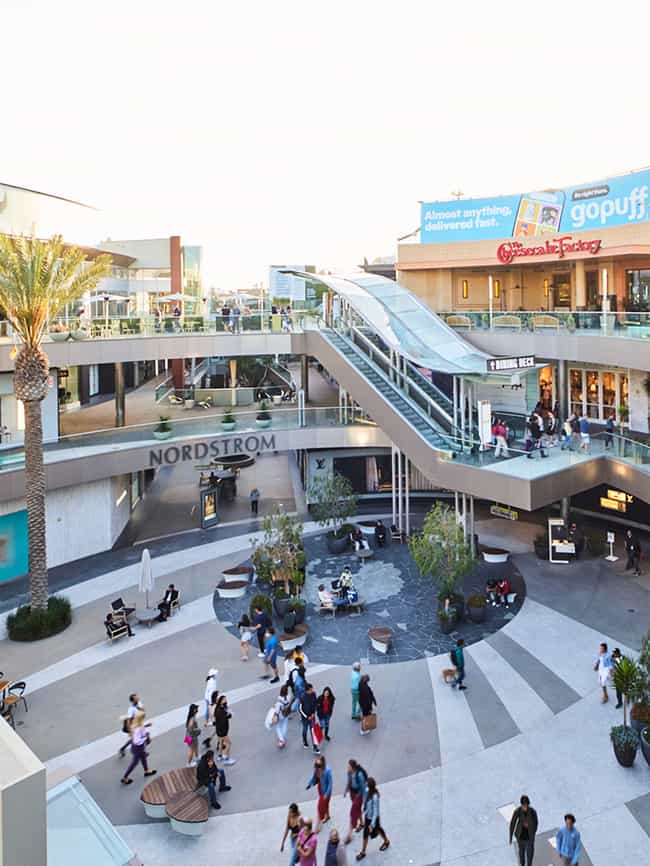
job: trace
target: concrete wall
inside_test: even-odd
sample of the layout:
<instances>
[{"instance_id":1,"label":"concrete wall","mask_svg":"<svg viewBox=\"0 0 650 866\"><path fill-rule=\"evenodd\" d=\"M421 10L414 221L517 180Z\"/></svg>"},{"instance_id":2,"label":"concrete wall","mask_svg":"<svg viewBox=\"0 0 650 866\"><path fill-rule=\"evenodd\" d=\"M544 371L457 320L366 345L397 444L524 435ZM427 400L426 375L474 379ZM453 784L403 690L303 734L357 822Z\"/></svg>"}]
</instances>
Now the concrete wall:
<instances>
[{"instance_id":1,"label":"concrete wall","mask_svg":"<svg viewBox=\"0 0 650 866\"><path fill-rule=\"evenodd\" d=\"M46 818L46 772L44 766L4 720L0 720L0 866L44 866L47 862Z\"/></svg>"},{"instance_id":2,"label":"concrete wall","mask_svg":"<svg viewBox=\"0 0 650 866\"><path fill-rule=\"evenodd\" d=\"M24 440L24 417L20 414L18 403L13 392L13 373L1 373L0 378L1 422L11 430L11 439L7 441L3 440L3 444L9 446L20 445ZM52 384L42 404L43 441L56 441L58 437L58 405L57 392L58 384L57 369L51 369Z\"/></svg>"},{"instance_id":3,"label":"concrete wall","mask_svg":"<svg viewBox=\"0 0 650 866\"><path fill-rule=\"evenodd\" d=\"M158 268L162 269L170 267L170 247L169 238L158 238L152 239L107 240L98 245L99 248L108 252L113 252L123 254L137 259L133 266L139 268Z\"/></svg>"},{"instance_id":4,"label":"concrete wall","mask_svg":"<svg viewBox=\"0 0 650 866\"><path fill-rule=\"evenodd\" d=\"M46 505L48 566L52 567L110 549L128 522L130 515L130 475L120 475L115 477L48 491ZM0 514L8 514L25 508L25 499L16 499L0 503Z\"/></svg>"}]
</instances>

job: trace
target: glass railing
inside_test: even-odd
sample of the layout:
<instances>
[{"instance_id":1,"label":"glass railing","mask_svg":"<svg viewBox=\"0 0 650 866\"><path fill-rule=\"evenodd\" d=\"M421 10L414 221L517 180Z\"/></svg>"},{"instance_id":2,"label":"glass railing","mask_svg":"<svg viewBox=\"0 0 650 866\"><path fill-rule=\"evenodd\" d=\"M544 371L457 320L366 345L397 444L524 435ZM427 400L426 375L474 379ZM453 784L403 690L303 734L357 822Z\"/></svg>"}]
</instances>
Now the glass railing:
<instances>
[{"instance_id":1,"label":"glass railing","mask_svg":"<svg viewBox=\"0 0 650 866\"><path fill-rule=\"evenodd\" d=\"M163 426L160 421L119 428L111 428L61 437L58 441L44 444L45 462L77 458L109 450L120 450L146 443L154 446L160 442L172 444L193 437L244 437L254 434L271 434L275 431L306 428L350 426L376 426L362 410L344 412L340 407L319 407L299 408L295 404L288 408L269 406L267 417L259 417L261 412L259 408L249 411L233 411L234 427L224 422L224 412L212 413L186 419L171 419ZM24 464L24 450L20 447L0 451L0 471L14 470ZM232 447L245 448L235 442Z\"/></svg>"},{"instance_id":2,"label":"glass railing","mask_svg":"<svg viewBox=\"0 0 650 866\"><path fill-rule=\"evenodd\" d=\"M449 325L460 332L488 331L514 333L521 332L548 334L560 333L567 334L608 336L641 339L650 339L650 313L617 312L585 311L549 310L527 311L523 310L503 311L493 311L492 315L486 310L479 311L443 311L438 314Z\"/></svg>"},{"instance_id":3,"label":"glass railing","mask_svg":"<svg viewBox=\"0 0 650 866\"><path fill-rule=\"evenodd\" d=\"M95 318L84 320L60 317L51 321L45 336L45 343L49 340L59 342L93 339L112 339L137 336L173 336L196 334L282 333L300 332L318 315L302 311L283 316L271 313L243 315L237 317L217 315L206 317L195 316L177 317L166 316L159 319L152 316ZM12 340L11 329L7 322L0 321L0 339Z\"/></svg>"},{"instance_id":4,"label":"glass railing","mask_svg":"<svg viewBox=\"0 0 650 866\"><path fill-rule=\"evenodd\" d=\"M650 443L614 433L609 433L605 431L591 437L592 443L596 443L599 452L635 465L650 473Z\"/></svg>"}]
</instances>

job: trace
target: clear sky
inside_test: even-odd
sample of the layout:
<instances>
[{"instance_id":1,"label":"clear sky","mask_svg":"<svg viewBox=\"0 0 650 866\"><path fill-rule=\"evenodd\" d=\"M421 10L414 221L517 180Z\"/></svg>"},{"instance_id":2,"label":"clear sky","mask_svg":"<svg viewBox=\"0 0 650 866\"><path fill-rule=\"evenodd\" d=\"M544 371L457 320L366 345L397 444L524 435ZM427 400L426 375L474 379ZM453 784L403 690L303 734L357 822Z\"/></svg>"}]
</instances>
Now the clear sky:
<instances>
[{"instance_id":1,"label":"clear sky","mask_svg":"<svg viewBox=\"0 0 650 866\"><path fill-rule=\"evenodd\" d=\"M208 284L238 290L266 277L269 263L313 264L331 268L352 267L364 258L394 254L396 238L419 224L419 199L447 198L457 188L467 196L534 189L589 180L650 164L648 72L644 41L650 23L647 3L629 1L552 3L349 0L254 0L250 2L139 0L0 0L2 62L0 180L93 203L107 213L112 237L152 237L180 233L186 242L204 245Z\"/></svg>"}]
</instances>

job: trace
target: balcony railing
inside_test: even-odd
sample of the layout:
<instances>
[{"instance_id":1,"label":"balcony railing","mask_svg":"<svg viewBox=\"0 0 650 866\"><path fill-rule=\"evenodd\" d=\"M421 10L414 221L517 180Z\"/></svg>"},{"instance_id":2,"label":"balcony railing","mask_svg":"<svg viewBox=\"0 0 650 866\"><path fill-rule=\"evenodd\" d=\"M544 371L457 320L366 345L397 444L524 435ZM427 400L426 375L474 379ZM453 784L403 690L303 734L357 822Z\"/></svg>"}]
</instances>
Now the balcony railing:
<instances>
[{"instance_id":1,"label":"balcony railing","mask_svg":"<svg viewBox=\"0 0 650 866\"><path fill-rule=\"evenodd\" d=\"M523 333L557 334L594 335L622 338L650 339L650 313L640 312L617 312L603 313L599 311L556 311L534 310L493 311L491 315L488 310L472 311L442 311L438 314L453 328L460 331Z\"/></svg>"}]
</instances>

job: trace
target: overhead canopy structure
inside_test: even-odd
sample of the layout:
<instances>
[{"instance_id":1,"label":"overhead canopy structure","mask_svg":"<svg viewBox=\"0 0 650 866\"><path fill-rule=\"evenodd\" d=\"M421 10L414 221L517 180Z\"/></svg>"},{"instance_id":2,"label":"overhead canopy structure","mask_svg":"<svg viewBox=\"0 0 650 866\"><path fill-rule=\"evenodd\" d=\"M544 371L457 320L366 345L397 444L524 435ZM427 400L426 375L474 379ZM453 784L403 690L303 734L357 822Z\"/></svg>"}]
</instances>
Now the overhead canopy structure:
<instances>
[{"instance_id":1,"label":"overhead canopy structure","mask_svg":"<svg viewBox=\"0 0 650 866\"><path fill-rule=\"evenodd\" d=\"M287 269L289 272L321 283L346 300L386 344L417 365L453 375L486 374L486 361L494 357L479 350L466 341L405 287L388 278L362 272L339 276L314 274Z\"/></svg>"}]
</instances>

